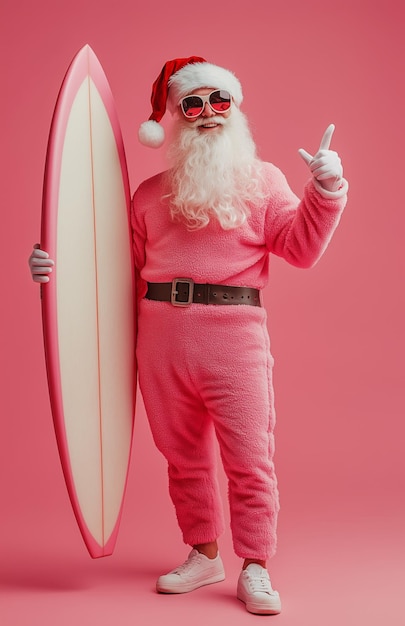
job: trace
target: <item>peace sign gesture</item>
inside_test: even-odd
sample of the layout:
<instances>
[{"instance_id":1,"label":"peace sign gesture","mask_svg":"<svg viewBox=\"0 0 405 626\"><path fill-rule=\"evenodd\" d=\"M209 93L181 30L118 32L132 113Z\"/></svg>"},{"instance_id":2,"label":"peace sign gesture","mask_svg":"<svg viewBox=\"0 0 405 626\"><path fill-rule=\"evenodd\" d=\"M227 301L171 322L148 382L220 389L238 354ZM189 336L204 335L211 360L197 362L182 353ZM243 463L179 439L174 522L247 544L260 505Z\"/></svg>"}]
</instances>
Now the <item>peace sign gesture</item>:
<instances>
[{"instance_id":1,"label":"peace sign gesture","mask_svg":"<svg viewBox=\"0 0 405 626\"><path fill-rule=\"evenodd\" d=\"M343 169L339 155L335 152L329 149L335 128L334 124L330 124L326 130L322 138L319 149L315 155L313 156L304 149L300 149L298 152L310 169L312 174L324 189L328 191L337 191L341 185L343 174Z\"/></svg>"}]
</instances>

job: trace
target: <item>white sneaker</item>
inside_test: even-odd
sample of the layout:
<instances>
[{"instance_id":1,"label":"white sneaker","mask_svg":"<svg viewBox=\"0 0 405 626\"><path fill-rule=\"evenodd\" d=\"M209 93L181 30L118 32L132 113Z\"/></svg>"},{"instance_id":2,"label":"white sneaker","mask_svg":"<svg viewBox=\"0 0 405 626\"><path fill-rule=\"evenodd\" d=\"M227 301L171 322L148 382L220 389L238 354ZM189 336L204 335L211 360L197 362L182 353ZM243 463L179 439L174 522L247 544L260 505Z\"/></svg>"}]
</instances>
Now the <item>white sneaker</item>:
<instances>
[{"instance_id":1,"label":"white sneaker","mask_svg":"<svg viewBox=\"0 0 405 626\"><path fill-rule=\"evenodd\" d=\"M278 592L272 589L270 579L267 570L258 564L252 563L246 569L242 571L239 577L237 591L237 598L246 604L247 611L256 614L277 614L281 612L281 604Z\"/></svg>"},{"instance_id":2,"label":"white sneaker","mask_svg":"<svg viewBox=\"0 0 405 626\"><path fill-rule=\"evenodd\" d=\"M219 553L215 559L210 559L204 555L193 549L184 563L170 572L159 577L156 586L157 591L161 593L184 593L192 591L202 586L222 581L225 579L224 567Z\"/></svg>"}]
</instances>

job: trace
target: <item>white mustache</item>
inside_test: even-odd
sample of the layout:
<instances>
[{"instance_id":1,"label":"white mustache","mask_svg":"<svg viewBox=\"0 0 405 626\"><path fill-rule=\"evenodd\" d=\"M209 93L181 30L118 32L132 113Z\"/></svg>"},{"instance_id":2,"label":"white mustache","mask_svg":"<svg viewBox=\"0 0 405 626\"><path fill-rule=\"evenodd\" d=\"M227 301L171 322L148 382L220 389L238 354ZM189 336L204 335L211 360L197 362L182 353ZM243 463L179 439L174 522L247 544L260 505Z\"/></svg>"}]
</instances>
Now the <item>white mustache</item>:
<instances>
[{"instance_id":1,"label":"white mustache","mask_svg":"<svg viewBox=\"0 0 405 626\"><path fill-rule=\"evenodd\" d=\"M214 117L198 119L195 123L195 127L204 126L202 125L211 124L225 125L227 120L222 117L218 116L214 116Z\"/></svg>"}]
</instances>

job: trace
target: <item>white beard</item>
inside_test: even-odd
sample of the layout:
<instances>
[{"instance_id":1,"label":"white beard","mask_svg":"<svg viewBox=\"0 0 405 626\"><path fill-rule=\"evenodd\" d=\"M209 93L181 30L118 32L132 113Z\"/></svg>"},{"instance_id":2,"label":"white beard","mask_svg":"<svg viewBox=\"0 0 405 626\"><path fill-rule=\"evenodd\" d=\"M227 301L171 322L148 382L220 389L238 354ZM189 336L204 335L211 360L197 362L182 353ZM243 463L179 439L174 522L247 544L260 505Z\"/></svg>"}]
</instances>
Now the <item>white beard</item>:
<instances>
[{"instance_id":1,"label":"white beard","mask_svg":"<svg viewBox=\"0 0 405 626\"><path fill-rule=\"evenodd\" d=\"M250 212L249 205L256 204L263 200L264 195L260 172L260 163L256 156L256 148L244 115L235 105L227 119L220 115L209 118L198 118L193 124L180 118L175 125L173 136L167 155L171 168L168 172L168 181L170 192L165 197L169 198L172 218L183 220L191 230L205 227L214 215L223 229L235 228L243 224ZM208 122L222 124L222 128L211 133L198 130L198 126Z\"/></svg>"}]
</instances>

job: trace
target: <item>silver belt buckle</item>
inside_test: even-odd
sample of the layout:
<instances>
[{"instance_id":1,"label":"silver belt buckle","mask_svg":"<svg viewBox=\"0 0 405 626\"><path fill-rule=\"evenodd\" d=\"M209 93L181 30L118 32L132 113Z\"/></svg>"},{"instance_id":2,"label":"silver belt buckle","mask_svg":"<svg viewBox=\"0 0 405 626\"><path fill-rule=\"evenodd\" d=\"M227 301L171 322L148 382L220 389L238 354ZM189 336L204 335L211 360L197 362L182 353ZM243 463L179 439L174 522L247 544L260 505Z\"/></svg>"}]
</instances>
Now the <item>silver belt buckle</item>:
<instances>
[{"instance_id":1,"label":"silver belt buckle","mask_svg":"<svg viewBox=\"0 0 405 626\"><path fill-rule=\"evenodd\" d=\"M194 282L192 279L184 278L177 278L172 280L171 297L171 304L174 306L185 307L190 306L193 302L194 286ZM182 302L177 300L178 290L178 283L188 284L188 297L187 301Z\"/></svg>"}]
</instances>

